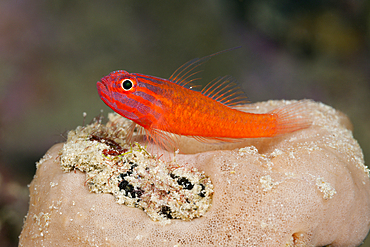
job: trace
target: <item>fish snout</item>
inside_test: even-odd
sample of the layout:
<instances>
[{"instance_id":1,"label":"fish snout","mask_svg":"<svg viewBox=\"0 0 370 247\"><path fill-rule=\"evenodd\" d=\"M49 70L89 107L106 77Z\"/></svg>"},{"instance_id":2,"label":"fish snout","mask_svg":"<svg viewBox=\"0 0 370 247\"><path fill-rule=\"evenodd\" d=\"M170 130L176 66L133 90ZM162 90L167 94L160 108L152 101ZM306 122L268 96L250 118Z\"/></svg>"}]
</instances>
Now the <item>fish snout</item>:
<instances>
[{"instance_id":1,"label":"fish snout","mask_svg":"<svg viewBox=\"0 0 370 247\"><path fill-rule=\"evenodd\" d=\"M109 104L106 102L110 102L111 97L110 92L106 83L99 81L97 83L97 87L98 93L101 99L107 104Z\"/></svg>"}]
</instances>

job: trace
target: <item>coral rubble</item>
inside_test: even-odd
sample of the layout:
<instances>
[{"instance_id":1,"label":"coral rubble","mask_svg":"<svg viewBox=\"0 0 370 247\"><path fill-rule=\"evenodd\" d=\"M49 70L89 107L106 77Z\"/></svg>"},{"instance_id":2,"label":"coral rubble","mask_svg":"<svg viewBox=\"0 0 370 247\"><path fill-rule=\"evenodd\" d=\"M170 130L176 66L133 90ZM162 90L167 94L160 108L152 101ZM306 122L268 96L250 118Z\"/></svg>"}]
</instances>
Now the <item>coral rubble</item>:
<instances>
[{"instance_id":1,"label":"coral rubble","mask_svg":"<svg viewBox=\"0 0 370 247\"><path fill-rule=\"evenodd\" d=\"M164 162L160 159L152 156L139 143L131 144L125 143L125 129L129 120L114 114L109 114L110 121L108 126L102 125L98 122L69 132L67 141L61 150L60 159L63 170L67 172L77 169L87 174L86 182L91 192L100 193L112 193L118 202L127 206L141 208L154 220L182 219L187 220L202 216L210 208L213 186L209 178L194 168L182 167L177 164L175 159L171 162Z\"/></svg>"}]
</instances>

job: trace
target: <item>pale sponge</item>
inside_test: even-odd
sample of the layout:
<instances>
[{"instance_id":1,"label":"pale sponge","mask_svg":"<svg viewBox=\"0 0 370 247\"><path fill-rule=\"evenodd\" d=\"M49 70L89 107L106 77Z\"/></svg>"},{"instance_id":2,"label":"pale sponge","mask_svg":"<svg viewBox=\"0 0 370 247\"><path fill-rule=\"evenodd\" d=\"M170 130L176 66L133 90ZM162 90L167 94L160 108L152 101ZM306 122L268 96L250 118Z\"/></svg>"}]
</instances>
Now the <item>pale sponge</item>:
<instances>
[{"instance_id":1,"label":"pale sponge","mask_svg":"<svg viewBox=\"0 0 370 247\"><path fill-rule=\"evenodd\" d=\"M19 246L264 246L358 246L369 232L370 214L370 191L369 170L365 165L361 149L352 136L350 121L345 115L321 103L305 101L306 109L304 114L312 120L312 127L276 138L250 139L243 143L222 145L218 144L206 145L188 138L180 138L180 154L175 155L166 153L158 160L146 154L146 150L138 145L130 147L123 140L111 138L126 134L126 129L117 130L119 125L126 126L127 122L123 118L111 117L109 124L81 128L69 133L68 143L54 145L37 164L37 172L30 186L30 206L20 238ZM252 112L267 112L277 107L292 103L287 101L269 101L250 105L244 108ZM100 129L95 133L89 132L90 127ZM159 166L152 166L156 161Z\"/></svg>"}]
</instances>

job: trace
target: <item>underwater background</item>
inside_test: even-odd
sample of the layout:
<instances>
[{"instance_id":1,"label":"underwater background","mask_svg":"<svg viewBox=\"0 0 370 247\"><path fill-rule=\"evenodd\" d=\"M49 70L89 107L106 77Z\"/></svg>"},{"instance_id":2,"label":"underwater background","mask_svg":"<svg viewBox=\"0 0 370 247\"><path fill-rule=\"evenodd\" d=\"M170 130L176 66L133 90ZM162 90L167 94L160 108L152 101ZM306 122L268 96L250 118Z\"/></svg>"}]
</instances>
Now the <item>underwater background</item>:
<instances>
[{"instance_id":1,"label":"underwater background","mask_svg":"<svg viewBox=\"0 0 370 247\"><path fill-rule=\"evenodd\" d=\"M200 84L204 85L218 76L231 75L236 79L252 103L272 99L300 99L307 98L327 104L347 114L354 125L354 136L362 147L367 165L370 158L370 2L365 0L285 0L281 1L263 0L236 0L140 1L56 0L52 1L2 0L0 4L0 224L0 246L17 246L23 220L28 208L28 186L35 172L35 164L53 144L64 141L68 130L89 122L103 111L103 116L112 111L99 99L95 83L102 77L117 69L167 78L182 64L194 58L201 57L229 48L243 46L238 49L215 56L205 65ZM370 239L362 246L370 246ZM85 120L82 112L88 113Z\"/></svg>"}]
</instances>

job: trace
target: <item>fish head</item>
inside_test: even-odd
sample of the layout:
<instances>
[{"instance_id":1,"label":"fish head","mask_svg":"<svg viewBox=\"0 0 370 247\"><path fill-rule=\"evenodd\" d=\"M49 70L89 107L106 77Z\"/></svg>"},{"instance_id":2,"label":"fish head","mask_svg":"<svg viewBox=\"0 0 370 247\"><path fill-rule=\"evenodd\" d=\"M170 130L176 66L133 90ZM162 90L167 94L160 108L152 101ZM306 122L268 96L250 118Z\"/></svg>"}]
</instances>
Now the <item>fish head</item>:
<instances>
[{"instance_id":1,"label":"fish head","mask_svg":"<svg viewBox=\"0 0 370 247\"><path fill-rule=\"evenodd\" d=\"M142 114L139 110L141 104L133 97L136 91L137 85L137 80L135 75L127 72L123 70L119 70L110 73L110 74L102 78L97 84L98 93L101 99L112 109L119 114L125 117L134 121L140 118Z\"/></svg>"}]
</instances>

